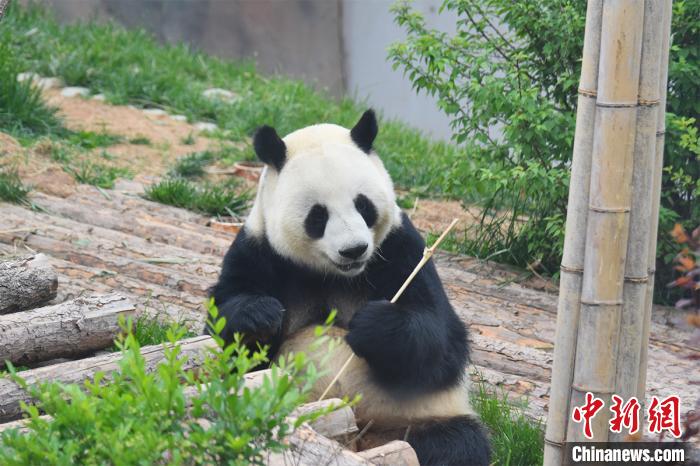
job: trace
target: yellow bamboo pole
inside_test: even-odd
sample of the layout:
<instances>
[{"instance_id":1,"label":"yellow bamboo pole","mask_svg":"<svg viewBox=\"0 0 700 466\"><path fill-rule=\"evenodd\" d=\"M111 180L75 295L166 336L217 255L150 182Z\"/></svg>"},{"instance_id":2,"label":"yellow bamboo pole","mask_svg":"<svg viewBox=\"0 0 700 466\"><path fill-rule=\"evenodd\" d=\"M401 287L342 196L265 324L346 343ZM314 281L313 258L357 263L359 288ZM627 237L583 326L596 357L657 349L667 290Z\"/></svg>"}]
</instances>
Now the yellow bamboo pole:
<instances>
[{"instance_id":1,"label":"yellow bamboo pole","mask_svg":"<svg viewBox=\"0 0 700 466\"><path fill-rule=\"evenodd\" d=\"M671 38L672 0L660 0L663 5L663 15L661 39L660 66L658 84L659 88L658 92L660 103L657 107L655 157L653 168L652 185L650 229L648 253L649 279L647 283L646 297L644 307L644 317L642 343L640 359L640 373L638 379L637 397L643 403L645 398L646 386L647 364L648 345L652 310L656 253L660 199L662 176L665 135L665 115L667 91L669 53Z\"/></svg>"},{"instance_id":2,"label":"yellow bamboo pole","mask_svg":"<svg viewBox=\"0 0 700 466\"><path fill-rule=\"evenodd\" d=\"M588 0L581 75L580 79L568 204L564 248L561 269L552 379L545 439L544 465L551 466L562 464L564 455L563 444L566 439L570 393L573 376L576 341L578 327L589 199L592 148L595 119L603 0Z\"/></svg>"},{"instance_id":3,"label":"yellow bamboo pole","mask_svg":"<svg viewBox=\"0 0 700 466\"><path fill-rule=\"evenodd\" d=\"M609 406L615 387L616 364L618 349L625 263L632 192L631 186L641 51L644 6L637 0L605 0L603 8L600 57L588 216L583 278L574 374L570 406L583 406L586 393L591 392ZM607 441L610 412L602 409L591 421L594 441ZM569 423L567 434L567 441L585 441L582 425Z\"/></svg>"},{"instance_id":4,"label":"yellow bamboo pole","mask_svg":"<svg viewBox=\"0 0 700 466\"><path fill-rule=\"evenodd\" d=\"M641 371L642 347L648 343L648 336L643 335L646 319L645 308L649 278L650 262L656 254L649 254L649 248L656 246L651 242L653 218L658 218L658 212L652 212L652 198L655 169L657 119L659 115L660 89L660 67L663 44L662 36L665 11L664 2L659 0L646 0L644 4L644 16L637 116L632 179L633 189L625 270L625 277L618 352L616 368L616 393L625 400L637 396ZM611 440L623 442L630 432L611 433ZM643 414L640 410L640 423Z\"/></svg>"}]
</instances>

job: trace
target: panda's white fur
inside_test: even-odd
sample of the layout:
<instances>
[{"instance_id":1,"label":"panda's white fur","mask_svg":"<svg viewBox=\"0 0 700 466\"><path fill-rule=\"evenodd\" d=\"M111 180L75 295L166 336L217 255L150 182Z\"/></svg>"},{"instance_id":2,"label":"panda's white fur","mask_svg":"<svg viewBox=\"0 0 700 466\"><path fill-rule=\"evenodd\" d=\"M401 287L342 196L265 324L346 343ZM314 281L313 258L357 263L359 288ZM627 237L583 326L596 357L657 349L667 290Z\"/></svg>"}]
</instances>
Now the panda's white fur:
<instances>
[{"instance_id":1,"label":"panda's white fur","mask_svg":"<svg viewBox=\"0 0 700 466\"><path fill-rule=\"evenodd\" d=\"M469 379L465 377L459 384L446 390L400 399L391 396L386 390L375 383L366 360L354 357L328 392L327 397L342 398L346 396L352 399L356 395L361 393L362 397L354 409L358 423L365 424L372 421L373 425L381 428L406 427L412 423L439 418L458 416L475 415L469 401ZM284 356L297 352L304 352L315 365L323 370L323 374L313 388L311 397L317 400L353 352L343 339L348 331L335 327L330 329L327 335L333 340L310 351L317 339L314 327L307 327L290 336L282 345L279 353Z\"/></svg>"},{"instance_id":2,"label":"panda's white fur","mask_svg":"<svg viewBox=\"0 0 700 466\"><path fill-rule=\"evenodd\" d=\"M466 370L468 351L466 329L450 306L432 261L428 262L396 304L388 302L423 255L424 242L397 205L392 180L371 145L378 131L374 114L369 110L352 130L331 124L320 124L300 129L281 139L271 127L261 127L254 140L256 153L267 165L261 177L254 205L245 225L226 256L219 281L212 289L212 295L227 323L223 336L231 341L234 332L244 333L256 343L271 344L273 357L303 350L323 373L310 395L317 399L353 352L356 356L330 391L328 397L363 396L354 410L359 423L386 432L411 428L409 439L422 462L432 464L489 464L489 442L469 403L469 388ZM316 326L324 321L331 308L337 310L336 326L330 329L333 345L312 349ZM317 204L327 211L319 234L312 235L305 222ZM361 212L356 200L363 195L373 207L372 219ZM349 258L340 253L359 244L368 245L361 255Z\"/></svg>"},{"instance_id":3,"label":"panda's white fur","mask_svg":"<svg viewBox=\"0 0 700 466\"><path fill-rule=\"evenodd\" d=\"M245 224L253 236L266 235L273 247L284 256L309 267L330 273L339 273L338 269L330 261L343 263L344 259L338 255L338 251L355 243L366 242L369 246L363 258L370 258L392 228L401 225L401 211L396 203L393 183L377 154L365 154L353 143L348 129L332 124L318 124L295 131L283 138L287 151L284 169L280 171L267 167L263 170L253 208ZM323 238L316 240L310 239L301 227L308 210L320 198L331 213ZM348 194L361 192L369 197L377 208L379 215L376 226L370 230L353 205L353 197ZM352 276L361 273L361 268L342 273Z\"/></svg>"}]
</instances>

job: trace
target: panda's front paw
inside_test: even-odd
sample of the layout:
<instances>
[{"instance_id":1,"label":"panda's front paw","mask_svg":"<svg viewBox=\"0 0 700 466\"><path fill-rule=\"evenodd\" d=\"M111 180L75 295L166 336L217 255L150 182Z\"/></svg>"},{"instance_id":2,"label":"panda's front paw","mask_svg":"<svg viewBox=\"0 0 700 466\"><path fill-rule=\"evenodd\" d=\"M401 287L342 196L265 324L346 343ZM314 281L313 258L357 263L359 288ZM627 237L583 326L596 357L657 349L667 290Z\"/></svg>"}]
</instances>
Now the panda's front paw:
<instances>
[{"instance_id":1,"label":"panda's front paw","mask_svg":"<svg viewBox=\"0 0 700 466\"><path fill-rule=\"evenodd\" d=\"M237 300L231 300L223 305L221 311L227 321L226 328L228 334L241 333L264 340L278 333L282 326L284 315L284 309L281 303L277 299L267 296L258 296L254 297L247 297Z\"/></svg>"},{"instance_id":2,"label":"panda's front paw","mask_svg":"<svg viewBox=\"0 0 700 466\"><path fill-rule=\"evenodd\" d=\"M408 319L408 312L387 301L370 301L361 309L356 312L349 324L349 330L346 336L346 341L355 354L367 360L369 364L377 370L381 370L392 363L392 359L400 355L401 349L406 342L404 330Z\"/></svg>"}]
</instances>

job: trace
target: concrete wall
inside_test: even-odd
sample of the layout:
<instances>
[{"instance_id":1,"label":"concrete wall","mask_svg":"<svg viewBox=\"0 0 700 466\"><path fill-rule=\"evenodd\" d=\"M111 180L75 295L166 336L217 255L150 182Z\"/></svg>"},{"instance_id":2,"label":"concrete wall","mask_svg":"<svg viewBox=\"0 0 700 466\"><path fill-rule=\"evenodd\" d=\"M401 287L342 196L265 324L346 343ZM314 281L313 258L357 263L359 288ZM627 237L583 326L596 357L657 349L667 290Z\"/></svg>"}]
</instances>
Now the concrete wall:
<instances>
[{"instance_id":1,"label":"concrete wall","mask_svg":"<svg viewBox=\"0 0 700 466\"><path fill-rule=\"evenodd\" d=\"M214 55L225 58L254 59L264 73L281 73L301 79L327 89L337 96L344 91L342 52L340 30L340 0L95 0L42 0L50 5L60 20L66 22L96 18L102 20L109 18L128 26L144 28L154 34L161 41L171 43L185 42Z\"/></svg>"},{"instance_id":2,"label":"concrete wall","mask_svg":"<svg viewBox=\"0 0 700 466\"><path fill-rule=\"evenodd\" d=\"M448 139L450 134L449 120L437 107L433 98L415 93L401 71L393 71L387 59L387 47L393 42L403 38L404 34L394 22L389 9L394 0L42 0L51 6L60 20L66 22L90 19L113 19L129 27L139 27L150 31L161 41L171 43L186 42L209 53L225 58L256 60L260 70L266 73L278 73L302 79L337 96L346 93L381 111L386 116L398 118L439 138ZM455 18L436 12L443 0L416 0L415 5L425 14L429 25L448 31L454 26Z\"/></svg>"},{"instance_id":3,"label":"concrete wall","mask_svg":"<svg viewBox=\"0 0 700 466\"><path fill-rule=\"evenodd\" d=\"M436 138L449 139L450 135L449 118L436 106L435 99L422 93L418 94L412 89L410 81L404 77L401 69L392 70L392 65L387 59L387 50L391 43L405 39L405 33L394 23L392 14L389 10L394 0L343 0L343 31L347 78L347 92L361 99L366 99L369 104L382 110L384 115L400 119L415 127L422 129ZM427 25L449 33L454 31L456 18L446 13L439 14L438 9L443 0L415 0L413 5L425 15Z\"/></svg>"}]
</instances>

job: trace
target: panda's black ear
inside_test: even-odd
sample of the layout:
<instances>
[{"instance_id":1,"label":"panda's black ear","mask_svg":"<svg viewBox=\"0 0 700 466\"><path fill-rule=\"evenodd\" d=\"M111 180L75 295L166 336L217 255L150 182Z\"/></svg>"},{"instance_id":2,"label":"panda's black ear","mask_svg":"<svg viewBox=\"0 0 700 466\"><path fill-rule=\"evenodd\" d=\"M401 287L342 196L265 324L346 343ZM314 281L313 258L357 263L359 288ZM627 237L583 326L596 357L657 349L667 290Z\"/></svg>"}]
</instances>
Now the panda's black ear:
<instances>
[{"instance_id":1,"label":"panda's black ear","mask_svg":"<svg viewBox=\"0 0 700 466\"><path fill-rule=\"evenodd\" d=\"M253 144L255 152L259 159L266 164L272 166L279 172L284 165L286 160L286 147L283 141L278 135L275 129L266 125L257 129L253 137Z\"/></svg>"},{"instance_id":2,"label":"panda's black ear","mask_svg":"<svg viewBox=\"0 0 700 466\"><path fill-rule=\"evenodd\" d=\"M350 134L353 141L360 149L369 154L372 148L372 145L378 133L378 126L375 113L372 109L367 109L355 126L351 129Z\"/></svg>"}]
</instances>

